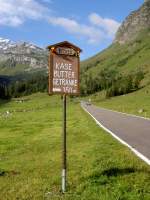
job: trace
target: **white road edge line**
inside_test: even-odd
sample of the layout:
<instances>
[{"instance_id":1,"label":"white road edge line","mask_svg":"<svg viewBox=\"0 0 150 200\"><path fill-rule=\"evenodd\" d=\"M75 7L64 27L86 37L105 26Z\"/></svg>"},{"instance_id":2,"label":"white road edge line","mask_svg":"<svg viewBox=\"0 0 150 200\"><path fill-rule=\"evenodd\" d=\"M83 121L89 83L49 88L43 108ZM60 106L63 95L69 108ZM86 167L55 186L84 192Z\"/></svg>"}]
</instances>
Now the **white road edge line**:
<instances>
[{"instance_id":1,"label":"white road edge line","mask_svg":"<svg viewBox=\"0 0 150 200\"><path fill-rule=\"evenodd\" d=\"M150 165L150 160L142 154L137 150L131 146L123 140L117 136L110 130L101 124L91 113L86 110L86 107L85 109L81 103L81 106L85 112L87 112L96 122L99 126L109 133L116 139L121 143L125 145L126 146L140 158L144 161L149 165Z\"/></svg>"}]
</instances>

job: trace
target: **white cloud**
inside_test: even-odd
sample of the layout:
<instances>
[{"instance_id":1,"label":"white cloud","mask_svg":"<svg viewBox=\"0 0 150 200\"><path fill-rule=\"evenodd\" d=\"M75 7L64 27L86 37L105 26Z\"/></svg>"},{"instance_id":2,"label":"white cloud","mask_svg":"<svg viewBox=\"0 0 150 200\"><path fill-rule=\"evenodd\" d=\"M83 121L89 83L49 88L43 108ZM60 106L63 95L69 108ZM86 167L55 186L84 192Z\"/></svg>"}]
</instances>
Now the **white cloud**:
<instances>
[{"instance_id":1,"label":"white cloud","mask_svg":"<svg viewBox=\"0 0 150 200\"><path fill-rule=\"evenodd\" d=\"M79 36L83 37L83 36L87 38L89 43L96 43L101 41L104 37L104 35L102 31L97 28L83 24L81 24L74 20L68 18L60 17L50 17L49 19L49 23L55 26L59 26L63 28L68 32Z\"/></svg>"},{"instance_id":2,"label":"white cloud","mask_svg":"<svg viewBox=\"0 0 150 200\"><path fill-rule=\"evenodd\" d=\"M20 17L15 16L13 17L9 16L5 17L4 15L2 18L0 14L0 24L2 25L13 26L17 26L22 24L23 23L23 19L18 18Z\"/></svg>"},{"instance_id":3,"label":"white cloud","mask_svg":"<svg viewBox=\"0 0 150 200\"><path fill-rule=\"evenodd\" d=\"M89 43L98 44L103 40L110 39L110 38L113 39L115 34L117 30L120 25L120 23L112 19L107 18L103 18L99 15L95 13L93 13L88 16L89 20L90 23L86 24L81 24L76 21L72 19L61 17L49 17L49 23L55 26L58 26L63 28L68 32L77 35L86 37L86 38Z\"/></svg>"},{"instance_id":4,"label":"white cloud","mask_svg":"<svg viewBox=\"0 0 150 200\"><path fill-rule=\"evenodd\" d=\"M114 35L118 29L120 25L120 23L112 19L107 18L103 18L99 15L97 13L93 13L89 15L89 20L91 23L91 24L95 25L100 28L110 37L114 37Z\"/></svg>"},{"instance_id":5,"label":"white cloud","mask_svg":"<svg viewBox=\"0 0 150 200\"><path fill-rule=\"evenodd\" d=\"M52 25L60 27L64 29L69 33L76 36L83 38L88 42L94 44L99 44L102 40L113 39L114 35L120 24L116 21L112 19L107 18L103 18L99 15L97 13L93 13L88 16L89 21L85 24L81 23L76 20L68 18L58 16L58 17L53 16L52 18L50 9L49 9L45 6L45 3L51 3L54 1L50 0L40 0L42 1L34 0L0 0L0 25L11 26L18 26L22 24L27 20L38 20L42 19L49 22Z\"/></svg>"},{"instance_id":6,"label":"white cloud","mask_svg":"<svg viewBox=\"0 0 150 200\"><path fill-rule=\"evenodd\" d=\"M13 26L17 26L22 24L27 19L32 19L36 20L40 19L44 17L48 14L49 10L46 7L39 3L35 0L0 0L0 24L2 25Z\"/></svg>"}]
</instances>

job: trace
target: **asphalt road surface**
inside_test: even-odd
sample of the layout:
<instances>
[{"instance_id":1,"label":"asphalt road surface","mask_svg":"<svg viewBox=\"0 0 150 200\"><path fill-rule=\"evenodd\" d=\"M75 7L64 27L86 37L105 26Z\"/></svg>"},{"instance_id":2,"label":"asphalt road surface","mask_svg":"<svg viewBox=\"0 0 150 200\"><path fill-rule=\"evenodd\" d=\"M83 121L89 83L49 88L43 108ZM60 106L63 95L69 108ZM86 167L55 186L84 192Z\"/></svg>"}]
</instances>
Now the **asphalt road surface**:
<instances>
[{"instance_id":1,"label":"asphalt road surface","mask_svg":"<svg viewBox=\"0 0 150 200\"><path fill-rule=\"evenodd\" d=\"M108 129L121 139L124 141L143 155L147 158L150 159L150 120L146 119L117 112L97 107L88 103L82 101L81 105L84 109L90 113L98 122L106 128Z\"/></svg>"}]
</instances>

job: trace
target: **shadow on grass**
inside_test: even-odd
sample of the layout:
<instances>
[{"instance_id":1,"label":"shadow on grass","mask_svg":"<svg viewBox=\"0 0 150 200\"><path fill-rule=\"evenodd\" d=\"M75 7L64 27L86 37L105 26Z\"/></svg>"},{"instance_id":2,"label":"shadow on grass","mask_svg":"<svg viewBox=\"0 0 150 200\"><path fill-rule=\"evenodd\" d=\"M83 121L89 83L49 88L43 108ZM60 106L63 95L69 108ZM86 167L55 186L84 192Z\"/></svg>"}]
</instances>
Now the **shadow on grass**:
<instances>
[{"instance_id":1,"label":"shadow on grass","mask_svg":"<svg viewBox=\"0 0 150 200\"><path fill-rule=\"evenodd\" d=\"M126 168L122 169L116 168L113 168L105 170L100 174L103 175L107 175L105 176L110 177L115 176L116 177L117 176L124 175L128 174L133 173L136 171L134 168Z\"/></svg>"},{"instance_id":2,"label":"shadow on grass","mask_svg":"<svg viewBox=\"0 0 150 200\"><path fill-rule=\"evenodd\" d=\"M113 181L113 177L114 178L118 176L121 176L137 172L139 170L137 170L133 168L126 168L122 169L116 168L111 168L106 170L105 170L100 173L95 173L92 175L88 177L88 181L89 179L91 183L94 184L103 185L107 184L110 180Z\"/></svg>"},{"instance_id":3,"label":"shadow on grass","mask_svg":"<svg viewBox=\"0 0 150 200\"><path fill-rule=\"evenodd\" d=\"M0 177L2 177L7 175L11 176L12 175L17 175L21 173L13 170L9 171L8 171L0 169Z\"/></svg>"}]
</instances>

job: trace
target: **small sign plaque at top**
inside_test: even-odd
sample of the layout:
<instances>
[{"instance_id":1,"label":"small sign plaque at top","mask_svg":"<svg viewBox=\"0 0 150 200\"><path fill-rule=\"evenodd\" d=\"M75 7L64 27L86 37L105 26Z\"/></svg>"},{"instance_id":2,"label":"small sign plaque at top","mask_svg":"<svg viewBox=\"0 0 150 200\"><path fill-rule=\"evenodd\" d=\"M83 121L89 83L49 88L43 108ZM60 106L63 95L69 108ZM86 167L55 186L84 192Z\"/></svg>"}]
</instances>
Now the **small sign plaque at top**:
<instances>
[{"instance_id":1,"label":"small sign plaque at top","mask_svg":"<svg viewBox=\"0 0 150 200\"><path fill-rule=\"evenodd\" d=\"M49 94L60 94L77 95L80 93L79 84L79 63L80 65L79 55L81 51L81 49L72 44L68 42L63 42L48 47L50 51L49 60Z\"/></svg>"},{"instance_id":2,"label":"small sign plaque at top","mask_svg":"<svg viewBox=\"0 0 150 200\"><path fill-rule=\"evenodd\" d=\"M77 52L73 49L71 48L59 47L57 48L56 49L56 53L59 55L68 55L73 56L77 55Z\"/></svg>"}]
</instances>

